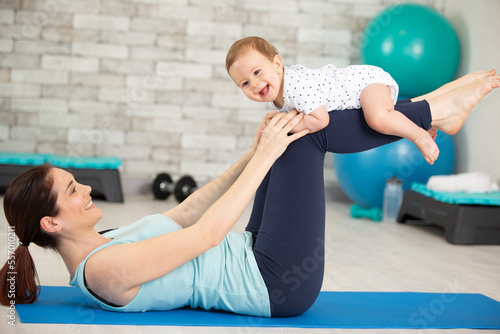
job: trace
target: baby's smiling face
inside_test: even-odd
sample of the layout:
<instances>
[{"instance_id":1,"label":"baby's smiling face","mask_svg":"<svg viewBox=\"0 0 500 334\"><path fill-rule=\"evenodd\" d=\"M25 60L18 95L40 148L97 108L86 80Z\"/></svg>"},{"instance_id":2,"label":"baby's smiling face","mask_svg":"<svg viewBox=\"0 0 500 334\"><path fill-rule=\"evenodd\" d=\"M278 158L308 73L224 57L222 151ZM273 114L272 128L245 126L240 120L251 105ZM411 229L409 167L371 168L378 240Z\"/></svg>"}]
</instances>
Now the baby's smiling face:
<instances>
[{"instance_id":1,"label":"baby's smiling face","mask_svg":"<svg viewBox=\"0 0 500 334\"><path fill-rule=\"evenodd\" d=\"M277 54L272 61L268 58L257 51L250 48L245 52L239 56L229 69L230 75L238 86L249 99L258 102L272 102L279 98L282 94L282 76L283 70L281 57Z\"/></svg>"}]
</instances>

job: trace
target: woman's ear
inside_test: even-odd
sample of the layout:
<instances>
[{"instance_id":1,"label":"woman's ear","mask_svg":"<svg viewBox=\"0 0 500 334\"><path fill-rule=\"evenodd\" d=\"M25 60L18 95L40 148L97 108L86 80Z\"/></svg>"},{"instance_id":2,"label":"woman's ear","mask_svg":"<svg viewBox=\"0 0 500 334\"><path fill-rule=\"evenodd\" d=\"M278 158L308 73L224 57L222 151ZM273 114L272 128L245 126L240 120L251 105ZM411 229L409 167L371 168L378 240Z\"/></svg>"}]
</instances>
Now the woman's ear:
<instances>
[{"instance_id":1,"label":"woman's ear","mask_svg":"<svg viewBox=\"0 0 500 334\"><path fill-rule=\"evenodd\" d=\"M283 63L282 59L279 55L275 55L273 60L273 64L275 67L279 75L280 74L281 74L283 70Z\"/></svg>"},{"instance_id":2,"label":"woman's ear","mask_svg":"<svg viewBox=\"0 0 500 334\"><path fill-rule=\"evenodd\" d=\"M59 231L63 228L62 227L55 219L51 217L45 216L40 221L40 225L43 230L50 233Z\"/></svg>"}]
</instances>

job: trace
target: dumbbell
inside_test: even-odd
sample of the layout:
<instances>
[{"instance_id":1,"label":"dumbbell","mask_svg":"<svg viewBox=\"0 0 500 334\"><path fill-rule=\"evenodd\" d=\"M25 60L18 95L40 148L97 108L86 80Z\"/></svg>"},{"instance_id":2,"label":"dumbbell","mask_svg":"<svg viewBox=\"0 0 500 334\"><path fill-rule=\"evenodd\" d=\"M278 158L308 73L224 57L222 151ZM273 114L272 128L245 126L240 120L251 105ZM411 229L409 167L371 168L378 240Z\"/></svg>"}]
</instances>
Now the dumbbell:
<instances>
[{"instance_id":1,"label":"dumbbell","mask_svg":"<svg viewBox=\"0 0 500 334\"><path fill-rule=\"evenodd\" d=\"M186 199L190 195L197 190L197 184L194 179L190 176L184 176L179 179L174 185L174 183L170 175L166 173L158 174L153 183L152 187L155 198L165 200L173 193L177 201L180 203Z\"/></svg>"},{"instance_id":2,"label":"dumbbell","mask_svg":"<svg viewBox=\"0 0 500 334\"><path fill-rule=\"evenodd\" d=\"M382 210L381 209L376 207L368 208L364 208L360 205L359 204L355 204L351 206L350 211L352 217L355 218L368 218L373 220L374 221L381 221L383 216L382 214Z\"/></svg>"}]
</instances>

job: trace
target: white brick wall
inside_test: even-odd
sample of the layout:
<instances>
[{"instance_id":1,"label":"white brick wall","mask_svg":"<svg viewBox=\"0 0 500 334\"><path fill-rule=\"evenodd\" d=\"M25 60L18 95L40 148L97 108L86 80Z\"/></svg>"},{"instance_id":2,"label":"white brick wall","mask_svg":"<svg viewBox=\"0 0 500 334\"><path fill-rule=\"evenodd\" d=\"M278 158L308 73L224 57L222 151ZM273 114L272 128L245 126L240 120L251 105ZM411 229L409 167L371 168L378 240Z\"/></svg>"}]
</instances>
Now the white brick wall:
<instances>
[{"instance_id":1,"label":"white brick wall","mask_svg":"<svg viewBox=\"0 0 500 334\"><path fill-rule=\"evenodd\" d=\"M67 101L60 99L24 99L12 98L11 103L11 110L14 112L29 112L38 113L51 112L57 114L67 113L68 110Z\"/></svg>"},{"instance_id":2,"label":"white brick wall","mask_svg":"<svg viewBox=\"0 0 500 334\"><path fill-rule=\"evenodd\" d=\"M68 132L68 143L72 144L87 143L98 146L102 145L106 146L113 145L125 145L125 136L124 131L109 130L98 128L92 128L80 129L70 128Z\"/></svg>"},{"instance_id":3,"label":"white brick wall","mask_svg":"<svg viewBox=\"0 0 500 334\"><path fill-rule=\"evenodd\" d=\"M69 81L69 73L67 72L56 71L34 70L29 70L13 69L11 72L11 78L12 82L19 83L25 83L52 84L67 84Z\"/></svg>"},{"instance_id":4,"label":"white brick wall","mask_svg":"<svg viewBox=\"0 0 500 334\"><path fill-rule=\"evenodd\" d=\"M56 56L46 55L42 57L42 69L51 70L61 70L75 72L84 72L97 73L99 69L99 60L90 58L71 57L65 56Z\"/></svg>"},{"instance_id":5,"label":"white brick wall","mask_svg":"<svg viewBox=\"0 0 500 334\"><path fill-rule=\"evenodd\" d=\"M161 77L183 77L188 78L207 79L211 78L213 70L212 71L212 66L208 65L200 64L195 64L180 62L158 62L156 69L156 73Z\"/></svg>"},{"instance_id":6,"label":"white brick wall","mask_svg":"<svg viewBox=\"0 0 500 334\"><path fill-rule=\"evenodd\" d=\"M116 155L123 159L122 177L150 179L158 172L170 172L176 178L183 174L192 174L203 184L233 163L248 147L266 108L245 98L226 73L224 63L227 50L235 40L247 35L257 34L269 39L280 51L286 64L300 62L314 67L330 63L345 66L358 61L357 40L370 17L393 2L385 0L180 0L32 0L28 1L3 1L0 5L0 151L41 152L84 155ZM419 0L439 8L443 0Z\"/></svg>"},{"instance_id":7,"label":"white brick wall","mask_svg":"<svg viewBox=\"0 0 500 334\"><path fill-rule=\"evenodd\" d=\"M128 47L124 45L109 44L99 43L92 43L76 42L72 44L72 53L75 55L93 57L97 57L107 59L126 59L128 55Z\"/></svg>"},{"instance_id":8,"label":"white brick wall","mask_svg":"<svg viewBox=\"0 0 500 334\"><path fill-rule=\"evenodd\" d=\"M187 28L187 34L195 36L220 37L224 37L228 38L237 39L242 36L242 25L235 23L223 23L202 21L195 20L197 21L189 21Z\"/></svg>"},{"instance_id":9,"label":"white brick wall","mask_svg":"<svg viewBox=\"0 0 500 334\"><path fill-rule=\"evenodd\" d=\"M8 140L9 136L9 130L10 132L9 126L5 124L6 125L0 125L0 140L4 141Z\"/></svg>"},{"instance_id":10,"label":"white brick wall","mask_svg":"<svg viewBox=\"0 0 500 334\"><path fill-rule=\"evenodd\" d=\"M73 20L73 27L76 29L87 29L107 31L128 31L130 26L130 21L128 17L101 15L96 14L92 15L88 14L83 14L75 13Z\"/></svg>"},{"instance_id":11,"label":"white brick wall","mask_svg":"<svg viewBox=\"0 0 500 334\"><path fill-rule=\"evenodd\" d=\"M6 69L0 69L0 82L6 82L10 80L10 70ZM1 99L0 102L1 104Z\"/></svg>"},{"instance_id":12,"label":"white brick wall","mask_svg":"<svg viewBox=\"0 0 500 334\"><path fill-rule=\"evenodd\" d=\"M124 87L126 78L124 75L119 75L116 73L102 73L96 74L74 73L70 73L70 84L76 86L102 87Z\"/></svg>"},{"instance_id":13,"label":"white brick wall","mask_svg":"<svg viewBox=\"0 0 500 334\"><path fill-rule=\"evenodd\" d=\"M14 23L14 10L12 9L0 9L0 24L5 25Z\"/></svg>"},{"instance_id":14,"label":"white brick wall","mask_svg":"<svg viewBox=\"0 0 500 334\"><path fill-rule=\"evenodd\" d=\"M53 42L37 41L32 41L26 42L25 40L15 41L15 52L21 54L35 54L39 55L48 54L70 54L70 45L62 44Z\"/></svg>"},{"instance_id":15,"label":"white brick wall","mask_svg":"<svg viewBox=\"0 0 500 334\"><path fill-rule=\"evenodd\" d=\"M14 44L12 40L4 39L0 39L0 52L3 53L11 53L13 50L13 46Z\"/></svg>"},{"instance_id":16,"label":"white brick wall","mask_svg":"<svg viewBox=\"0 0 500 334\"><path fill-rule=\"evenodd\" d=\"M38 68L40 63L40 57L38 56L25 55L21 55L10 53L12 54L5 54L0 58L0 62L1 66L7 69L22 68L20 69L34 68Z\"/></svg>"},{"instance_id":17,"label":"white brick wall","mask_svg":"<svg viewBox=\"0 0 500 334\"><path fill-rule=\"evenodd\" d=\"M16 97L40 97L41 87L38 85L23 84L13 83L0 83L0 96L9 98Z\"/></svg>"}]
</instances>

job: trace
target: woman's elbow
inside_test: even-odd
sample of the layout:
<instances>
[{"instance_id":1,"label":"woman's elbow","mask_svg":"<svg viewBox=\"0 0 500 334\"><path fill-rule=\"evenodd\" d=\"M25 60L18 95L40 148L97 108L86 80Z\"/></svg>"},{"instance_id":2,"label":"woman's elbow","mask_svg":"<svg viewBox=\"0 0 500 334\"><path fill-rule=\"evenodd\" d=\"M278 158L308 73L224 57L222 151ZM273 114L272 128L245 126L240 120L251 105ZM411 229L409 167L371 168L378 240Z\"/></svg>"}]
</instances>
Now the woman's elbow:
<instances>
[{"instance_id":1,"label":"woman's elbow","mask_svg":"<svg viewBox=\"0 0 500 334\"><path fill-rule=\"evenodd\" d=\"M200 229L199 238L199 240L200 244L204 244L204 248L206 248L206 250L216 247L221 243L225 236L226 235L219 231L218 230L215 226L215 228L204 228ZM196 223L193 227L197 227Z\"/></svg>"},{"instance_id":2,"label":"woman's elbow","mask_svg":"<svg viewBox=\"0 0 500 334\"><path fill-rule=\"evenodd\" d=\"M213 239L212 237L210 244L209 243L210 248L214 248L220 245L221 242L223 241L224 237L214 237Z\"/></svg>"}]
</instances>

